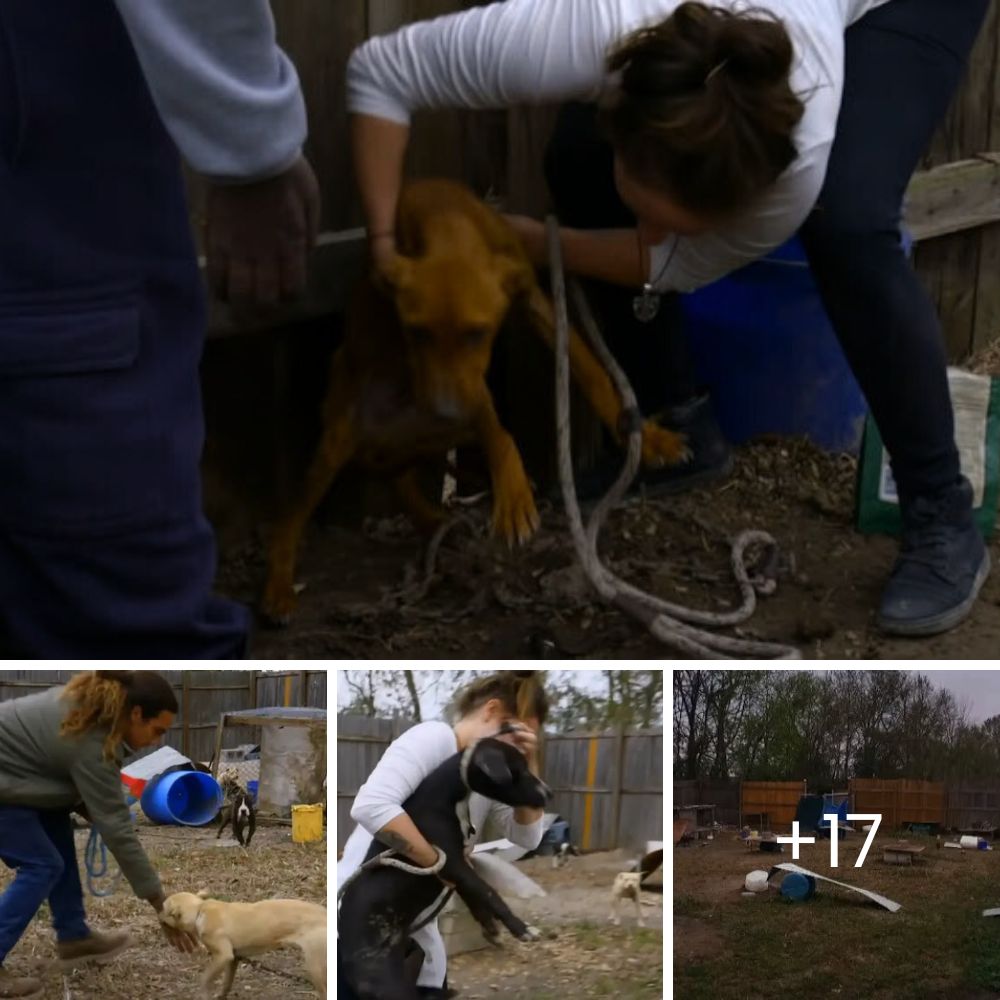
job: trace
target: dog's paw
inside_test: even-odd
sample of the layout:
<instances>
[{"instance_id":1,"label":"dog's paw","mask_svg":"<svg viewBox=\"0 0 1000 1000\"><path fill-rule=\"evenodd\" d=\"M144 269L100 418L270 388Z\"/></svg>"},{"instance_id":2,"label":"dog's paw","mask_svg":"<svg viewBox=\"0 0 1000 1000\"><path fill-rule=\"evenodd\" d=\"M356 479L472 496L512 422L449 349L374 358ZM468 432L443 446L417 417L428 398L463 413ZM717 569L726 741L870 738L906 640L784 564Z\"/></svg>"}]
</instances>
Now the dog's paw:
<instances>
[{"instance_id":1,"label":"dog's paw","mask_svg":"<svg viewBox=\"0 0 1000 1000\"><path fill-rule=\"evenodd\" d=\"M499 929L495 926L492 928L483 927L483 935L487 942L495 948L502 949L502 944Z\"/></svg>"},{"instance_id":2,"label":"dog's paw","mask_svg":"<svg viewBox=\"0 0 1000 1000\"><path fill-rule=\"evenodd\" d=\"M538 928L531 925L527 925L524 932L519 936L519 940L527 942L539 940L542 936L542 932Z\"/></svg>"},{"instance_id":3,"label":"dog's paw","mask_svg":"<svg viewBox=\"0 0 1000 1000\"><path fill-rule=\"evenodd\" d=\"M680 464L689 460L692 454L688 446L686 437L663 427L652 421L643 422L642 439L642 460L644 465L655 468L670 465Z\"/></svg>"},{"instance_id":4,"label":"dog's paw","mask_svg":"<svg viewBox=\"0 0 1000 1000\"><path fill-rule=\"evenodd\" d=\"M513 477L496 490L492 514L492 535L502 540L510 547L527 543L540 526L540 519L530 484L523 475L517 478Z\"/></svg>"},{"instance_id":5,"label":"dog's paw","mask_svg":"<svg viewBox=\"0 0 1000 1000\"><path fill-rule=\"evenodd\" d=\"M262 623L271 628L283 628L289 626L296 607L297 599L294 587L276 583L269 579L265 589L264 594L259 603L258 610Z\"/></svg>"}]
</instances>

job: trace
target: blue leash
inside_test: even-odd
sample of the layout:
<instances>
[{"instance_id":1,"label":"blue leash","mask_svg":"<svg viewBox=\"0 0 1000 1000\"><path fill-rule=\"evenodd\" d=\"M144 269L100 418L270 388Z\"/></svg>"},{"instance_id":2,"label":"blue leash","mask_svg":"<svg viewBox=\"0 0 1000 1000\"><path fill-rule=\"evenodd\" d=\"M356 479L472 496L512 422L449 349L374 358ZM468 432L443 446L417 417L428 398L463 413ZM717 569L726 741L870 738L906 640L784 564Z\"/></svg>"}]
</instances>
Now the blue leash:
<instances>
[{"instance_id":1,"label":"blue leash","mask_svg":"<svg viewBox=\"0 0 1000 1000\"><path fill-rule=\"evenodd\" d=\"M120 866L114 875L108 875L108 858L106 845L100 835L96 826L92 823L89 837L85 851L85 864L87 876L87 889L94 897L107 897L114 894L122 878ZM95 880L107 878L109 882L109 888L102 890L96 887ZM126 794L126 802L130 807L137 801L132 795ZM130 815L134 824L136 817L130 808Z\"/></svg>"},{"instance_id":2,"label":"blue leash","mask_svg":"<svg viewBox=\"0 0 1000 1000\"><path fill-rule=\"evenodd\" d=\"M115 874L108 876L107 848L96 827L92 826L85 852L85 863L87 875L87 889L94 897L106 897L114 894L122 877L122 873L120 869ZM110 887L103 890L95 886L95 879L110 878Z\"/></svg>"}]
</instances>

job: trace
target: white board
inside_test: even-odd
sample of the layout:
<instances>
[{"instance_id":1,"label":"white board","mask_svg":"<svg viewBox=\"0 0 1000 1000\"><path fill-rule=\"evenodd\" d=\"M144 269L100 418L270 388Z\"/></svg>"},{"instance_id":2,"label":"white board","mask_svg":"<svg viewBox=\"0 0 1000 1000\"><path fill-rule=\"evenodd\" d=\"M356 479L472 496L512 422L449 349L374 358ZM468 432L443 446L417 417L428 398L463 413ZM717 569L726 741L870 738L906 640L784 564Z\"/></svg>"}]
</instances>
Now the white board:
<instances>
[{"instance_id":1,"label":"white board","mask_svg":"<svg viewBox=\"0 0 1000 1000\"><path fill-rule=\"evenodd\" d=\"M795 872L809 876L825 882L831 883L862 895L870 899L891 912L896 912L901 909L901 905L879 894L823 876L792 863L782 863L772 868L771 873L779 869L784 871Z\"/></svg>"}]
</instances>

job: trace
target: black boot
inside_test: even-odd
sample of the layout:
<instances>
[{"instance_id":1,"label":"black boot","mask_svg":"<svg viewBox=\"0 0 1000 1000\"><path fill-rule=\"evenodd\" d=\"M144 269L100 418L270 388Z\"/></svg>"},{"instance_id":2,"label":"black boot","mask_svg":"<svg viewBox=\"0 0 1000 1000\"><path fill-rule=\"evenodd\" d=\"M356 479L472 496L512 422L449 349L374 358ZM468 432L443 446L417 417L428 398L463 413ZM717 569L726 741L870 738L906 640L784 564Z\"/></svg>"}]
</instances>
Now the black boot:
<instances>
[{"instance_id":1,"label":"black boot","mask_svg":"<svg viewBox=\"0 0 1000 1000\"><path fill-rule=\"evenodd\" d=\"M990 558L981 533L972 515L972 486L963 476L958 482L933 496L918 496L902 503L903 531L900 552L882 597L878 618L879 627L886 633L903 636L928 636L948 631L967 617L990 570Z\"/></svg>"}]
</instances>

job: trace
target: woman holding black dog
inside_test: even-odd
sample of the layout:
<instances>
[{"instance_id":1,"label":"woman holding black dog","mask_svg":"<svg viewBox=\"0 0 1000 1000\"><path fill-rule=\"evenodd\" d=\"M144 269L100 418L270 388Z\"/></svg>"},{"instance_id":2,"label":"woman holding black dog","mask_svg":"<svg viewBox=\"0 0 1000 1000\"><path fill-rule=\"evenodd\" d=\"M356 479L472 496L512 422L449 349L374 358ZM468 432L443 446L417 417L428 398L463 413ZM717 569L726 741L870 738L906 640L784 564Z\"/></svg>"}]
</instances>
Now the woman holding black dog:
<instances>
[{"instance_id":1,"label":"woman holding black dog","mask_svg":"<svg viewBox=\"0 0 1000 1000\"><path fill-rule=\"evenodd\" d=\"M160 881L133 828L120 776L120 756L158 744L171 725L179 708L173 690L160 674L150 671L99 671L77 674L67 685L0 703L0 858L16 875L0 896L0 999L38 996L44 987L38 978L9 971L2 965L46 899L51 910L58 958L65 967L92 961L108 961L132 943L126 931L94 931L87 924L71 819L73 810L84 814L98 831L138 898L147 900L158 913L165 899ZM166 937L178 950L192 952L197 945L187 934L163 926Z\"/></svg>"},{"instance_id":2,"label":"woman holding black dog","mask_svg":"<svg viewBox=\"0 0 1000 1000\"><path fill-rule=\"evenodd\" d=\"M705 395L698 393L683 334L678 297L766 254L799 232L839 341L870 406L892 460L904 526L901 550L882 596L877 622L888 633L917 636L946 631L967 617L990 570L988 553L972 515L972 488L960 471L939 319L900 242L903 193L959 83L990 0L710 0L702 3L656 0L506 0L414 25L364 43L350 58L348 82L355 162L375 267L385 274L395 253L394 221L411 113L422 108L501 108L522 104L565 103L545 163L561 231L565 267L598 283L594 299L612 348L632 380L643 412L686 434L694 457L685 465L641 473L647 492L673 490L727 474L732 458ZM545 262L544 229L538 221L514 216L511 220L536 264Z\"/></svg>"},{"instance_id":3,"label":"woman holding black dog","mask_svg":"<svg viewBox=\"0 0 1000 1000\"><path fill-rule=\"evenodd\" d=\"M493 737L514 744L526 755L531 772L538 774L538 734L548 714L548 699L534 671L505 671L477 680L460 691L455 698L455 724L423 722L406 731L389 746L358 793L350 814L358 824L346 843L337 873L338 887L360 866L374 838L421 867L431 867L437 859L437 851L426 841L402 806L423 780L443 762L482 738ZM528 807L513 808L472 793L470 800L470 817L479 839L504 838L531 851L542 841L542 810ZM442 936L434 919L412 935L412 941L424 954L416 982L420 996L432 1000L444 1000L451 995L446 978L447 960ZM350 989L341 978L338 951L338 996L352 1000ZM497 735L506 722L514 731ZM489 826L489 838L483 835Z\"/></svg>"}]
</instances>

